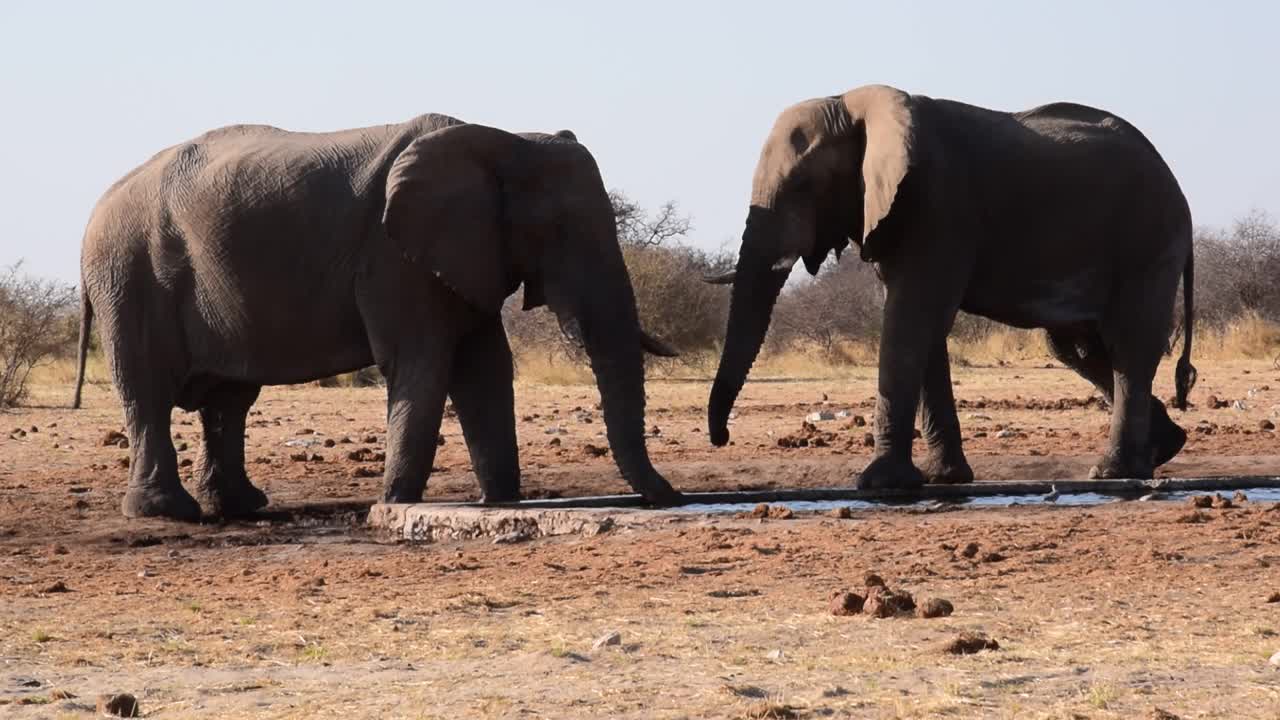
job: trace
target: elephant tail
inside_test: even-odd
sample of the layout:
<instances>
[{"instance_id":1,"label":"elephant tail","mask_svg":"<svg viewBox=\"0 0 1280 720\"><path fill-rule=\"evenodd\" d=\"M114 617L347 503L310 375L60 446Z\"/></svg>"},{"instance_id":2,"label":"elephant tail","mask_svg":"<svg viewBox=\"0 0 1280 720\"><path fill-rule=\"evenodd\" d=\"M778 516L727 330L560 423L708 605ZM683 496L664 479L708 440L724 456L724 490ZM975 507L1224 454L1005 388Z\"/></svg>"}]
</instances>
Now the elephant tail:
<instances>
[{"instance_id":1,"label":"elephant tail","mask_svg":"<svg viewBox=\"0 0 1280 720\"><path fill-rule=\"evenodd\" d=\"M1190 360L1192 348L1194 317L1194 252L1190 252L1184 270L1182 282L1183 286L1184 311L1183 326L1183 349L1175 370L1175 406L1180 410L1186 411L1189 392L1197 380L1197 372Z\"/></svg>"},{"instance_id":2,"label":"elephant tail","mask_svg":"<svg viewBox=\"0 0 1280 720\"><path fill-rule=\"evenodd\" d=\"M86 366L93 315L93 309L87 291L82 281L80 291L81 311L77 357L77 374L72 408L77 409L81 408L82 394L82 388L85 380Z\"/></svg>"}]
</instances>

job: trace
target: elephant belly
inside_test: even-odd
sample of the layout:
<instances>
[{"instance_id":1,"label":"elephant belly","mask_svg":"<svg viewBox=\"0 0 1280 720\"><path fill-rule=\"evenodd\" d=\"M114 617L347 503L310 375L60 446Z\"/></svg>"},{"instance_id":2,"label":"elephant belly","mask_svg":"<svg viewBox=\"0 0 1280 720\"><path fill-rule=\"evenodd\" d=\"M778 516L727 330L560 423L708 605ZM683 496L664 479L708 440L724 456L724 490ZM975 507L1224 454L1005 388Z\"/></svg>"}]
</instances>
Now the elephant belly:
<instances>
[{"instance_id":1,"label":"elephant belly","mask_svg":"<svg viewBox=\"0 0 1280 720\"><path fill-rule=\"evenodd\" d=\"M371 365L372 359L363 325L352 301L336 302L317 292L306 298L300 292L297 297L243 298L229 318L224 302L214 310L209 303L194 302L188 312L187 341L192 375L206 375L267 385L307 382Z\"/></svg>"},{"instance_id":2,"label":"elephant belly","mask_svg":"<svg viewBox=\"0 0 1280 720\"><path fill-rule=\"evenodd\" d=\"M1046 328L1069 327L1096 322L1101 318L1107 299L1101 274L1087 271L1054 278L1027 276L1010 276L1003 279L976 277L960 306L963 311L1019 328Z\"/></svg>"}]
</instances>

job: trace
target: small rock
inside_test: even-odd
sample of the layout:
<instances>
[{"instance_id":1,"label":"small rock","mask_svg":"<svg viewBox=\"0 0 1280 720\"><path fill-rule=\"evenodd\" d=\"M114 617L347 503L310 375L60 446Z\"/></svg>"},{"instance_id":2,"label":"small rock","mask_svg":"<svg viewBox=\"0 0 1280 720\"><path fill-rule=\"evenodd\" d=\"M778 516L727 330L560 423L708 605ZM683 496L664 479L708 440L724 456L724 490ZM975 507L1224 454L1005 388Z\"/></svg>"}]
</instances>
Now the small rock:
<instances>
[{"instance_id":1,"label":"small rock","mask_svg":"<svg viewBox=\"0 0 1280 720\"><path fill-rule=\"evenodd\" d=\"M1007 559L1003 555L997 552L989 552L980 557L980 562L989 563L997 563Z\"/></svg>"},{"instance_id":2,"label":"small rock","mask_svg":"<svg viewBox=\"0 0 1280 720\"><path fill-rule=\"evenodd\" d=\"M612 631L596 639L593 644L593 650L600 650L606 647L613 646L619 646L622 642L622 637L620 632Z\"/></svg>"},{"instance_id":3,"label":"small rock","mask_svg":"<svg viewBox=\"0 0 1280 720\"><path fill-rule=\"evenodd\" d=\"M324 440L323 445L326 448L332 448L336 446L337 442L332 438L328 438Z\"/></svg>"},{"instance_id":4,"label":"small rock","mask_svg":"<svg viewBox=\"0 0 1280 720\"><path fill-rule=\"evenodd\" d=\"M1264 419L1259 422L1259 429L1265 431L1270 431L1275 430L1276 427L1274 422L1268 419Z\"/></svg>"},{"instance_id":5,"label":"small rock","mask_svg":"<svg viewBox=\"0 0 1280 720\"><path fill-rule=\"evenodd\" d=\"M123 441L127 448L127 436L118 431L113 430L107 432L103 437L101 443L103 447L118 446Z\"/></svg>"},{"instance_id":6,"label":"small rock","mask_svg":"<svg viewBox=\"0 0 1280 720\"><path fill-rule=\"evenodd\" d=\"M992 419L989 415L978 413L970 413L968 416L969 419L985 421L989 421Z\"/></svg>"},{"instance_id":7,"label":"small rock","mask_svg":"<svg viewBox=\"0 0 1280 720\"><path fill-rule=\"evenodd\" d=\"M1280 651L1278 651L1269 658L1269 663L1276 666L1280 666Z\"/></svg>"},{"instance_id":8,"label":"small rock","mask_svg":"<svg viewBox=\"0 0 1280 720\"><path fill-rule=\"evenodd\" d=\"M1175 522L1183 524L1200 524L1210 521L1210 516L1198 510L1194 510L1184 514L1175 519Z\"/></svg>"},{"instance_id":9,"label":"small rock","mask_svg":"<svg viewBox=\"0 0 1280 720\"><path fill-rule=\"evenodd\" d=\"M965 632L943 646L943 651L950 654L961 655L974 654L986 650L999 650L999 644L982 633Z\"/></svg>"},{"instance_id":10,"label":"small rock","mask_svg":"<svg viewBox=\"0 0 1280 720\"><path fill-rule=\"evenodd\" d=\"M50 691L49 696L50 699L56 701L61 701L70 700L76 698L76 695L64 689L59 688Z\"/></svg>"},{"instance_id":11,"label":"small rock","mask_svg":"<svg viewBox=\"0 0 1280 720\"><path fill-rule=\"evenodd\" d=\"M112 717L135 718L141 715L137 700L132 694L122 693L120 694L104 694L98 696L96 706L97 712L101 715Z\"/></svg>"},{"instance_id":12,"label":"small rock","mask_svg":"<svg viewBox=\"0 0 1280 720\"><path fill-rule=\"evenodd\" d=\"M1248 502L1248 496L1244 492L1240 490L1236 490L1232 497L1232 501L1237 504L1242 504Z\"/></svg>"},{"instance_id":13,"label":"small rock","mask_svg":"<svg viewBox=\"0 0 1280 720\"><path fill-rule=\"evenodd\" d=\"M1218 493L1213 493L1211 500L1211 507L1218 509L1229 509L1233 507L1232 501Z\"/></svg>"},{"instance_id":14,"label":"small rock","mask_svg":"<svg viewBox=\"0 0 1280 720\"><path fill-rule=\"evenodd\" d=\"M143 579L155 576L149 569L143 569L137 573L137 577Z\"/></svg>"},{"instance_id":15,"label":"small rock","mask_svg":"<svg viewBox=\"0 0 1280 720\"><path fill-rule=\"evenodd\" d=\"M998 439L1004 439L1013 438L1017 436L1017 432L1010 429L1003 429L996 433L995 437Z\"/></svg>"},{"instance_id":16,"label":"small rock","mask_svg":"<svg viewBox=\"0 0 1280 720\"><path fill-rule=\"evenodd\" d=\"M362 442L369 444L377 443L378 439L376 435L367 435L363 438Z\"/></svg>"},{"instance_id":17,"label":"small rock","mask_svg":"<svg viewBox=\"0 0 1280 720\"><path fill-rule=\"evenodd\" d=\"M47 594L60 593L66 593L70 591L66 584L60 580L45 588L43 592Z\"/></svg>"},{"instance_id":18,"label":"small rock","mask_svg":"<svg viewBox=\"0 0 1280 720\"><path fill-rule=\"evenodd\" d=\"M599 446L589 443L583 445L582 451L584 455L591 457L602 457L609 453L609 447Z\"/></svg>"},{"instance_id":19,"label":"small rock","mask_svg":"<svg viewBox=\"0 0 1280 720\"><path fill-rule=\"evenodd\" d=\"M310 462L315 463L321 463L325 462L325 458L321 455L317 453L313 453L306 459Z\"/></svg>"},{"instance_id":20,"label":"small rock","mask_svg":"<svg viewBox=\"0 0 1280 720\"><path fill-rule=\"evenodd\" d=\"M790 507L780 505L770 507L768 514L768 518L773 519L787 520L794 518L794 513Z\"/></svg>"},{"instance_id":21,"label":"small rock","mask_svg":"<svg viewBox=\"0 0 1280 720\"><path fill-rule=\"evenodd\" d=\"M863 446L871 448L875 446L875 436L871 433L865 433L863 439Z\"/></svg>"},{"instance_id":22,"label":"small rock","mask_svg":"<svg viewBox=\"0 0 1280 720\"><path fill-rule=\"evenodd\" d=\"M291 461L296 462L306 462L308 458L308 454L305 452L300 452L298 453L292 453L289 457Z\"/></svg>"},{"instance_id":23,"label":"small rock","mask_svg":"<svg viewBox=\"0 0 1280 720\"><path fill-rule=\"evenodd\" d=\"M770 515L771 507L766 503L760 503L751 511L751 517L756 518L764 518Z\"/></svg>"},{"instance_id":24,"label":"small rock","mask_svg":"<svg viewBox=\"0 0 1280 720\"><path fill-rule=\"evenodd\" d=\"M67 547L61 544L54 544L51 549L52 554L57 555L66 555L70 553Z\"/></svg>"},{"instance_id":25,"label":"small rock","mask_svg":"<svg viewBox=\"0 0 1280 720\"><path fill-rule=\"evenodd\" d=\"M130 465L130 457L120 457L122 458L117 458L116 462L119 467L127 469Z\"/></svg>"},{"instance_id":26,"label":"small rock","mask_svg":"<svg viewBox=\"0 0 1280 720\"><path fill-rule=\"evenodd\" d=\"M977 431L972 434L972 438L986 438L989 434L985 431Z\"/></svg>"},{"instance_id":27,"label":"small rock","mask_svg":"<svg viewBox=\"0 0 1280 720\"><path fill-rule=\"evenodd\" d=\"M562 443L561 439L557 437L553 437L548 441L548 445L554 447L561 447Z\"/></svg>"},{"instance_id":28,"label":"small rock","mask_svg":"<svg viewBox=\"0 0 1280 720\"><path fill-rule=\"evenodd\" d=\"M863 578L863 586L868 588L875 587L886 587L886 584L882 577L873 572L867 572Z\"/></svg>"},{"instance_id":29,"label":"small rock","mask_svg":"<svg viewBox=\"0 0 1280 720\"><path fill-rule=\"evenodd\" d=\"M1172 713L1159 708L1153 708L1149 715L1147 716L1147 720L1181 720L1180 717Z\"/></svg>"},{"instance_id":30,"label":"small rock","mask_svg":"<svg viewBox=\"0 0 1280 720\"><path fill-rule=\"evenodd\" d=\"M930 598L922 603L918 609L918 615L922 618L933 618L950 616L953 612L954 608L951 602L945 599L937 598Z\"/></svg>"},{"instance_id":31,"label":"small rock","mask_svg":"<svg viewBox=\"0 0 1280 720\"><path fill-rule=\"evenodd\" d=\"M805 421L813 423L826 421L830 421L836 419L835 413L829 410L824 410L812 413L811 413L805 417Z\"/></svg>"},{"instance_id":32,"label":"small rock","mask_svg":"<svg viewBox=\"0 0 1280 720\"><path fill-rule=\"evenodd\" d=\"M1266 601L1268 603L1280 603L1280 592L1274 592L1269 595Z\"/></svg>"},{"instance_id":33,"label":"small rock","mask_svg":"<svg viewBox=\"0 0 1280 720\"><path fill-rule=\"evenodd\" d=\"M771 661L776 662L780 662L784 656L783 652L779 649L775 649L766 654L766 658Z\"/></svg>"},{"instance_id":34,"label":"small rock","mask_svg":"<svg viewBox=\"0 0 1280 720\"><path fill-rule=\"evenodd\" d=\"M315 433L314 429L310 428L303 428L297 432L298 435L309 435Z\"/></svg>"},{"instance_id":35,"label":"small rock","mask_svg":"<svg viewBox=\"0 0 1280 720\"><path fill-rule=\"evenodd\" d=\"M1213 497L1206 495L1197 495L1189 497L1186 504L1191 508L1208 508L1213 506Z\"/></svg>"},{"instance_id":36,"label":"small rock","mask_svg":"<svg viewBox=\"0 0 1280 720\"><path fill-rule=\"evenodd\" d=\"M961 555L967 558L972 558L976 556L980 549L979 545L974 542L970 542L963 547L960 552Z\"/></svg>"},{"instance_id":37,"label":"small rock","mask_svg":"<svg viewBox=\"0 0 1280 720\"><path fill-rule=\"evenodd\" d=\"M190 458L184 458L179 461L178 466L183 468L187 467L191 467L193 464L193 460Z\"/></svg>"},{"instance_id":38,"label":"small rock","mask_svg":"<svg viewBox=\"0 0 1280 720\"><path fill-rule=\"evenodd\" d=\"M841 506L830 510L827 514L828 516L836 519L848 519L852 517L852 513L849 507L845 506Z\"/></svg>"},{"instance_id":39,"label":"small rock","mask_svg":"<svg viewBox=\"0 0 1280 720\"><path fill-rule=\"evenodd\" d=\"M867 425L867 421L865 417L861 415L854 415L852 418L852 422L853 426L858 427L863 427Z\"/></svg>"},{"instance_id":40,"label":"small rock","mask_svg":"<svg viewBox=\"0 0 1280 720\"><path fill-rule=\"evenodd\" d=\"M357 479L380 477L384 472L377 467L367 466L358 466L352 472L352 478Z\"/></svg>"},{"instance_id":41,"label":"small rock","mask_svg":"<svg viewBox=\"0 0 1280 720\"><path fill-rule=\"evenodd\" d=\"M849 616L861 613L864 607L865 599L863 596L853 593L839 591L832 594L829 604L829 610L832 615L839 616Z\"/></svg>"}]
</instances>

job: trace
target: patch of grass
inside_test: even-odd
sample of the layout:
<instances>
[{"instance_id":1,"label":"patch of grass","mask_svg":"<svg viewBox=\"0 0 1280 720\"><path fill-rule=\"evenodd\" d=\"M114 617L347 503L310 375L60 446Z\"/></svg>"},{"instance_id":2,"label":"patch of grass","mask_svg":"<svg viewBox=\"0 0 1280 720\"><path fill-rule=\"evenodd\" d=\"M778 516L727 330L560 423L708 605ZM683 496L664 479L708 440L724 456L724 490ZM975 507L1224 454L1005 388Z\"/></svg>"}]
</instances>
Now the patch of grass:
<instances>
[{"instance_id":1,"label":"patch of grass","mask_svg":"<svg viewBox=\"0 0 1280 720\"><path fill-rule=\"evenodd\" d=\"M304 647L299 653L299 658L306 662L320 663L325 661L329 654L329 650L322 645L315 643L311 643Z\"/></svg>"},{"instance_id":2,"label":"patch of grass","mask_svg":"<svg viewBox=\"0 0 1280 720\"><path fill-rule=\"evenodd\" d=\"M1119 698L1119 692L1115 685L1108 683L1098 683L1090 686L1086 692L1086 698L1089 705L1100 710L1105 710Z\"/></svg>"},{"instance_id":3,"label":"patch of grass","mask_svg":"<svg viewBox=\"0 0 1280 720\"><path fill-rule=\"evenodd\" d=\"M245 617L240 617L235 620L235 624L241 626L253 626L257 624L257 619L252 617L244 616Z\"/></svg>"},{"instance_id":4,"label":"patch of grass","mask_svg":"<svg viewBox=\"0 0 1280 720\"><path fill-rule=\"evenodd\" d=\"M775 697L748 705L742 717L748 720L789 720L801 717L799 709L782 702Z\"/></svg>"},{"instance_id":5,"label":"patch of grass","mask_svg":"<svg viewBox=\"0 0 1280 720\"><path fill-rule=\"evenodd\" d=\"M203 612L203 606L197 601L192 600L184 604L184 607L191 612L199 614L199 613Z\"/></svg>"},{"instance_id":6,"label":"patch of grass","mask_svg":"<svg viewBox=\"0 0 1280 720\"><path fill-rule=\"evenodd\" d=\"M54 638L48 632L41 629L38 629L32 632L32 640L39 644L47 643Z\"/></svg>"}]
</instances>

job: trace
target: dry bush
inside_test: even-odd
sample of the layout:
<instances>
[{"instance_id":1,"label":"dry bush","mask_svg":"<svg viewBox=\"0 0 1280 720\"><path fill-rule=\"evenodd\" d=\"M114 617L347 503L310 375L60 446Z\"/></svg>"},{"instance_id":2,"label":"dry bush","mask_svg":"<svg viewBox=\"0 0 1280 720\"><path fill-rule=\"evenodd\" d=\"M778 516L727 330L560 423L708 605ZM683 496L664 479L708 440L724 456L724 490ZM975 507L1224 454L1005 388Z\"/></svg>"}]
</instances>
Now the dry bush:
<instances>
[{"instance_id":1,"label":"dry bush","mask_svg":"<svg viewBox=\"0 0 1280 720\"><path fill-rule=\"evenodd\" d=\"M1195 305L1197 323L1223 330L1234 321L1250 315L1272 322L1280 322L1280 236L1280 227L1272 217L1256 209L1226 230L1200 228L1196 230L1195 241L1196 264Z\"/></svg>"},{"instance_id":2,"label":"dry bush","mask_svg":"<svg viewBox=\"0 0 1280 720\"><path fill-rule=\"evenodd\" d=\"M878 342L883 312L884 292L873 265L850 256L842 262L829 264L814 278L785 289L774 309L766 347L771 355L814 349L828 362L835 364L852 364L864 358L866 345Z\"/></svg>"},{"instance_id":3,"label":"dry bush","mask_svg":"<svg viewBox=\"0 0 1280 720\"><path fill-rule=\"evenodd\" d=\"M703 283L702 276L728 268L734 260L725 252L711 253L680 243L693 228L689 217L681 215L675 203L669 202L650 214L620 192L610 192L620 242L634 292L641 324L649 333L669 343L681 353L680 357L664 363L669 373L675 365L691 366L701 363L707 354L714 353L724 332L729 294L724 289ZM563 331L554 315L546 307L524 312L521 292L504 303L503 321L517 361L517 371L526 379L542 378L553 384L584 378L586 359L581 347Z\"/></svg>"},{"instance_id":4,"label":"dry bush","mask_svg":"<svg viewBox=\"0 0 1280 720\"><path fill-rule=\"evenodd\" d=\"M77 295L73 287L34 277L22 272L19 262L0 273L0 410L15 406L25 397L31 372L38 364L73 349L76 330L75 313Z\"/></svg>"}]
</instances>

